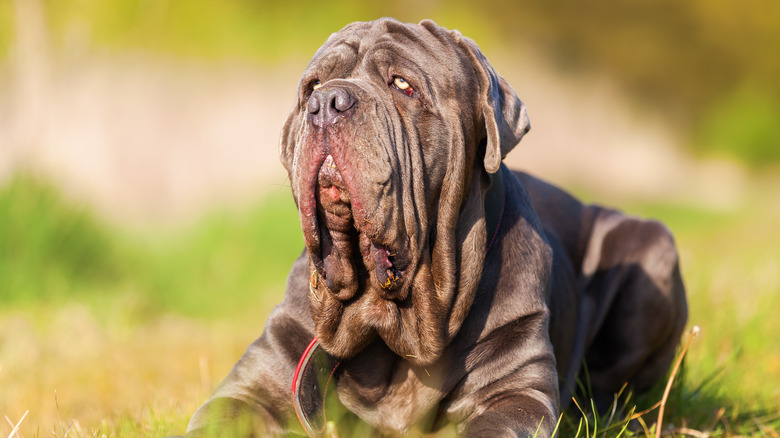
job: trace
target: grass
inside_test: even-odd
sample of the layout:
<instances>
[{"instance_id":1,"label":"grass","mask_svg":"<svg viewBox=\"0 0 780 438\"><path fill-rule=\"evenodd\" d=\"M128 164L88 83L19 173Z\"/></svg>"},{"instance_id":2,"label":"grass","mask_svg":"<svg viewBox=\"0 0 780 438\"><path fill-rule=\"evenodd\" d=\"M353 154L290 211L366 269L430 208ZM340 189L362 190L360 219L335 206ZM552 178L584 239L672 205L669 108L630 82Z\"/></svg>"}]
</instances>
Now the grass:
<instances>
[{"instance_id":1,"label":"grass","mask_svg":"<svg viewBox=\"0 0 780 438\"><path fill-rule=\"evenodd\" d=\"M287 194L276 193L243 210L212 214L175 230L153 230L139 234L107 223L73 202L62 198L51 185L22 174L0 189L0 436L9 436L18 422L21 436L96 437L153 437L183 432L189 417L259 333L272 306L281 299L286 272L302 246L295 210ZM780 304L779 206L771 187L759 188L742 205L728 211L661 203L631 203L623 206L628 212L662 219L674 232L681 251L682 267L689 298L691 324L701 326L701 333L691 344L665 402L662 429L664 436L779 436L780 427L780 320L774 315ZM609 413L596 414L586 396L560 419L558 436L655 436L658 410L667 382L661 382L656 389L639 397L623 392ZM437 436L452 436L454 428L446 428Z\"/></svg>"},{"instance_id":2,"label":"grass","mask_svg":"<svg viewBox=\"0 0 780 438\"><path fill-rule=\"evenodd\" d=\"M90 435L93 429L112 436L158 436L185 428L187 420L259 332L271 307L281 299L287 270L302 248L295 209L289 197L278 193L237 214L214 213L182 228L139 235L107 224L83 207L63 199L52 185L22 174L0 189L0 402L0 421L5 415L15 423L29 409L21 430L27 436L48 432ZM0 434L7 437L12 428L2 420Z\"/></svg>"}]
</instances>

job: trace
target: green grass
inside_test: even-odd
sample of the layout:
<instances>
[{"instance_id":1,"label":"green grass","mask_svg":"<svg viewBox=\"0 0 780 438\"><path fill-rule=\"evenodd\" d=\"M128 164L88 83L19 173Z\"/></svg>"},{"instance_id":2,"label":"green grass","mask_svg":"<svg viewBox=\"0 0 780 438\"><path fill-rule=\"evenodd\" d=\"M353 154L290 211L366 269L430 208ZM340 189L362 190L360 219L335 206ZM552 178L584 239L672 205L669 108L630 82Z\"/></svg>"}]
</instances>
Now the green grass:
<instances>
[{"instance_id":1,"label":"green grass","mask_svg":"<svg viewBox=\"0 0 780 438\"><path fill-rule=\"evenodd\" d=\"M188 418L262 329L264 319L283 294L285 275L302 248L296 213L288 193L272 193L250 208L212 214L176 229L154 229L140 233L108 224L88 210L63 197L51 185L21 174L0 189L0 388L0 414L15 423L29 410L22 426L23 436L160 436L184 431ZM664 430L673 425L678 434L687 429L715 436L775 436L780 428L780 320L775 314L780 305L780 226L780 214L772 187L759 188L739 207L726 211L664 203L633 203L622 206L630 213L661 219L674 231L680 250L690 309L690 323L703 329L692 343L665 407ZM595 415L586 396L561 419L559 436L652 436L657 408L627 423L633 414L652 408L660 400L665 381L654 390L638 398L624 393L613 414ZM0 423L0 436L8 436L12 427ZM452 436L453 428L446 428L438 436Z\"/></svg>"}]
</instances>

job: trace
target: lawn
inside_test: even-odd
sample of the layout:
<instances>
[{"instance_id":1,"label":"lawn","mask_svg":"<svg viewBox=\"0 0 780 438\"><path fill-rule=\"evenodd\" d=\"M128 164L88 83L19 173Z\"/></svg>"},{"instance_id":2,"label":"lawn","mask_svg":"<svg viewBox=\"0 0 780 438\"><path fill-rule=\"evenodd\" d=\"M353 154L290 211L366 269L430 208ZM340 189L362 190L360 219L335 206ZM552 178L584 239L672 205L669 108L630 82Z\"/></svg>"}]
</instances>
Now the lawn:
<instances>
[{"instance_id":1,"label":"lawn","mask_svg":"<svg viewBox=\"0 0 780 438\"><path fill-rule=\"evenodd\" d=\"M129 229L108 223L38 179L20 175L0 189L0 418L0 436L7 437L19 421L21 437L66 436L154 437L183 432L190 414L200 405L248 345L260 333L269 310L281 299L287 269L303 247L295 211L285 190L262 197L251 207L212 213L176 228ZM666 406L663 427L700 436L778 436L780 423L780 320L775 313L780 306L780 204L768 183L753 182L755 189L738 207L719 209L653 202L621 203L625 211L664 220L676 235L689 298L690 324L701 327L701 334L693 340ZM571 412L561 422L561 436L595 436L594 427L608 436L618 436L624 423L618 421L610 430L604 419L587 416L587 424ZM638 432L623 431L623 436L646 436L642 423L651 431L657 416L657 408L637 419ZM626 404L641 411L658 403L663 386L652 394ZM579 403L587 411L587 400Z\"/></svg>"}]
</instances>

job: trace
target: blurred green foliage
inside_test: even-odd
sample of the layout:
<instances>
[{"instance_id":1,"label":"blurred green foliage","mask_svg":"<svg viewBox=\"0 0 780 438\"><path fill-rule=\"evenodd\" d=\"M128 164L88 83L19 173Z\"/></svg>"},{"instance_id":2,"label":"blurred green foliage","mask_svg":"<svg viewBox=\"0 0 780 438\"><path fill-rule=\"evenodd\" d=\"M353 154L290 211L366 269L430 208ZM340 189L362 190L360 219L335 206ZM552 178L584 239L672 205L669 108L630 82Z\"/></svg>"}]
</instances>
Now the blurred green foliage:
<instances>
[{"instance_id":1,"label":"blurred green foliage","mask_svg":"<svg viewBox=\"0 0 780 438\"><path fill-rule=\"evenodd\" d=\"M273 61L292 55L309 56L325 37L350 21L373 16L371 3L348 0L337 0L324 7L319 3L295 1L287 2L240 0L227 1L213 0L119 0L108 2L97 0L76 0L67 2L49 2L48 18L56 40L63 43L70 32L87 31L92 42L99 48L141 50L201 58L247 58L265 61Z\"/></svg>"},{"instance_id":2,"label":"blurred green foliage","mask_svg":"<svg viewBox=\"0 0 780 438\"><path fill-rule=\"evenodd\" d=\"M106 224L84 209L64 200L53 186L28 175L18 175L0 191L0 306L15 305L19 306L48 304L57 305L72 299L96 302L115 299L117 295L130 295L139 311L152 314L167 311L196 316L215 317L242 311L255 304L272 305L282 294L287 271L303 247L296 212L289 195L278 193L239 215L213 214L182 230L137 236Z\"/></svg>"},{"instance_id":3,"label":"blurred green foliage","mask_svg":"<svg viewBox=\"0 0 780 438\"><path fill-rule=\"evenodd\" d=\"M60 1L45 1L49 35L59 49L71 43L76 35L102 50L136 50L202 58L247 58L271 63L289 57L309 57L330 33L353 21L392 16L408 22L430 17L447 27L457 28L489 49L498 45L508 50L526 43L553 61L564 72L590 71L611 76L644 105L650 105L667 117L699 152L725 154L755 165L780 161L780 137L775 126L780 122L780 30L780 2L773 0L705 0L637 2L583 2L575 0L524 1L498 0L437 2L427 1L364 2L357 0L334 0L327 3L293 0L282 2L263 0L82 0ZM0 1L0 54L7 52L13 37L13 1Z\"/></svg>"},{"instance_id":4,"label":"blurred green foliage","mask_svg":"<svg viewBox=\"0 0 780 438\"><path fill-rule=\"evenodd\" d=\"M636 2L579 2L575 0L553 0L544 2L530 2L515 6L517 12L512 14L512 2L506 2L505 17L517 17L517 26L507 25L509 41L526 40L544 48L562 69L577 71L583 69L609 74L642 103L666 114L667 121L678 128L698 152L736 157L751 165L780 163L780 61L780 3L772 0L751 0L737 3L727 0L708 0ZM495 15L498 24L506 21Z\"/></svg>"},{"instance_id":5,"label":"blurred green foliage","mask_svg":"<svg viewBox=\"0 0 780 438\"><path fill-rule=\"evenodd\" d=\"M0 189L0 285L0 300L7 302L30 300L45 300L69 295L81 290L116 281L124 275L121 257L108 231L88 212L63 202L58 191L27 175L21 175L12 180L10 184Z\"/></svg>"},{"instance_id":6,"label":"blurred green foliage","mask_svg":"<svg viewBox=\"0 0 780 438\"><path fill-rule=\"evenodd\" d=\"M147 279L145 286L152 295L154 305L163 309L172 309L186 314L204 316L219 316L245 310L249 306L260 302L265 310L280 302L287 274L293 262L301 254L303 243L297 213L289 191L283 190L265 198L253 207L239 213L211 213L187 229L178 231L174 237L146 236L143 247L136 248L141 277Z\"/></svg>"},{"instance_id":7,"label":"blurred green foliage","mask_svg":"<svg viewBox=\"0 0 780 438\"><path fill-rule=\"evenodd\" d=\"M744 87L735 90L719 98L718 103L707 108L697 129L697 146L701 149L708 147L711 153L726 156L736 154L751 164L757 165L769 163L780 163L780 101L770 93L756 87Z\"/></svg>"}]
</instances>

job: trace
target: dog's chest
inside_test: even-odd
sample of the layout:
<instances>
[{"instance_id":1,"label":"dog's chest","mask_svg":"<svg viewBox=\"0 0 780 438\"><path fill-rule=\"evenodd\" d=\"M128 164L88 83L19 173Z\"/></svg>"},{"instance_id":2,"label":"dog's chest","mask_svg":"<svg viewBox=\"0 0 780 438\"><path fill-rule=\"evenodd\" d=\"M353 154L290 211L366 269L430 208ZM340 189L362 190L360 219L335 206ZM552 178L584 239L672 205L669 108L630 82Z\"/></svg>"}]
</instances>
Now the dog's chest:
<instances>
[{"instance_id":1,"label":"dog's chest","mask_svg":"<svg viewBox=\"0 0 780 438\"><path fill-rule=\"evenodd\" d=\"M391 368L386 366L374 368L369 366L346 367L338 380L337 389L339 399L345 407L376 428L404 433L414 426L429 424L437 414L437 408L444 395L442 376L446 374L435 364L428 368L418 367L399 359Z\"/></svg>"}]
</instances>

